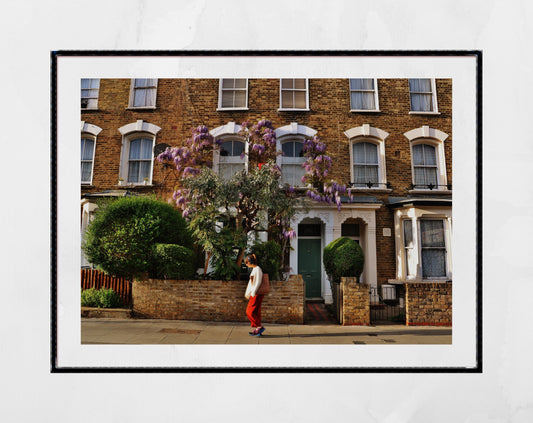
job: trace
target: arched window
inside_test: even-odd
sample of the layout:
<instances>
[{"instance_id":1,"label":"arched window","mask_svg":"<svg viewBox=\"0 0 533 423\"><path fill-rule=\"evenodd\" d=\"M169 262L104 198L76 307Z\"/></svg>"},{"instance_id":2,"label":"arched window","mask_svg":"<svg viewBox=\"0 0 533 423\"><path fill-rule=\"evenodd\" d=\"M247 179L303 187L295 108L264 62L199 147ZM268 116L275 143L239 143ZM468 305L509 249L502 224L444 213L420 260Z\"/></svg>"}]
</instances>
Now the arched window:
<instances>
[{"instance_id":1,"label":"arched window","mask_svg":"<svg viewBox=\"0 0 533 423\"><path fill-rule=\"evenodd\" d=\"M81 156L81 184L92 184L94 167L94 160L97 136L102 130L100 127L81 121L81 146L80 150Z\"/></svg>"},{"instance_id":2,"label":"arched window","mask_svg":"<svg viewBox=\"0 0 533 423\"><path fill-rule=\"evenodd\" d=\"M389 134L382 130L366 124L346 130L345 135L350 139L351 181L352 187L360 189L388 189L386 174L385 159L385 140Z\"/></svg>"},{"instance_id":3,"label":"arched window","mask_svg":"<svg viewBox=\"0 0 533 423\"><path fill-rule=\"evenodd\" d=\"M220 147L220 154L218 166L219 174L225 179L229 179L236 173L245 169L245 159L244 155L245 151L245 143L242 141L233 139L231 140L223 141Z\"/></svg>"},{"instance_id":4,"label":"arched window","mask_svg":"<svg viewBox=\"0 0 533 423\"><path fill-rule=\"evenodd\" d=\"M378 187L380 182L379 173L379 169L378 146L372 142L357 142L353 144L353 186L358 188L363 187Z\"/></svg>"},{"instance_id":5,"label":"arched window","mask_svg":"<svg viewBox=\"0 0 533 423\"><path fill-rule=\"evenodd\" d=\"M157 134L161 128L155 125L140 120L124 126L118 129L123 136L123 140L121 158L121 165L119 173L119 178L129 184L152 184L153 162L154 157L153 150L155 143Z\"/></svg>"},{"instance_id":6,"label":"arched window","mask_svg":"<svg viewBox=\"0 0 533 423\"><path fill-rule=\"evenodd\" d=\"M220 126L210 131L210 134L217 140L221 140L220 148L214 150L213 167L214 171L219 173L224 179L230 179L236 173L243 170L247 170L247 155L248 147L245 142L240 136L241 126L234 122L230 122L225 125Z\"/></svg>"},{"instance_id":7,"label":"arched window","mask_svg":"<svg viewBox=\"0 0 533 423\"><path fill-rule=\"evenodd\" d=\"M306 172L302 165L306 160L303 151L303 143L305 139L310 138L316 135L317 131L304 125L301 125L296 122L293 122L288 125L275 129L277 144L277 150L281 150L283 154L277 158L277 165L280 166L282 173L282 181L296 187L303 187L302 178Z\"/></svg>"},{"instance_id":8,"label":"arched window","mask_svg":"<svg viewBox=\"0 0 533 423\"><path fill-rule=\"evenodd\" d=\"M282 182L286 183L292 186L303 186L302 178L305 174L305 169L301 166L305 162L305 158L303 154L303 140L299 139L288 139L290 140L285 140L281 143L283 155L281 160L282 164L281 168L282 170Z\"/></svg>"},{"instance_id":9,"label":"arched window","mask_svg":"<svg viewBox=\"0 0 533 423\"><path fill-rule=\"evenodd\" d=\"M404 134L409 140L411 145L412 179L412 186L414 190L446 190L450 189L447 181L444 147L444 142L449 135L439 130L433 129L428 126L423 127L412 130Z\"/></svg>"}]
</instances>

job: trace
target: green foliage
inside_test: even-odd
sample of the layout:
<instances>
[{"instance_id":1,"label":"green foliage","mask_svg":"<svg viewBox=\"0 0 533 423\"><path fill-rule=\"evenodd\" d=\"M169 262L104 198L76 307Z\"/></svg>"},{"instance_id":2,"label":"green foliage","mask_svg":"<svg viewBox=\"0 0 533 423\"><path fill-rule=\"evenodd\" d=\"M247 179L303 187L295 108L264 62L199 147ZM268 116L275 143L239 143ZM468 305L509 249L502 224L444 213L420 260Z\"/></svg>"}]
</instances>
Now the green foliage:
<instances>
[{"instance_id":1,"label":"green foliage","mask_svg":"<svg viewBox=\"0 0 533 423\"><path fill-rule=\"evenodd\" d=\"M259 242L253 245L250 252L256 255L258 262L258 264L265 273L268 273L271 280L279 280L280 276L279 273L281 261L282 247L274 241L269 241L267 242Z\"/></svg>"},{"instance_id":2,"label":"green foliage","mask_svg":"<svg viewBox=\"0 0 533 423\"><path fill-rule=\"evenodd\" d=\"M113 308L116 308L122 306L122 301L119 295L112 289L102 288L98 290L91 288L86 290L82 291L81 296L81 305L85 307Z\"/></svg>"},{"instance_id":3,"label":"green foliage","mask_svg":"<svg viewBox=\"0 0 533 423\"><path fill-rule=\"evenodd\" d=\"M326 246L323 253L323 261L326 272L331 282L340 282L341 277L355 277L359 278L364 268L364 254L362 249L356 241L346 237L342 237L335 240Z\"/></svg>"},{"instance_id":4,"label":"green foliage","mask_svg":"<svg viewBox=\"0 0 533 423\"><path fill-rule=\"evenodd\" d=\"M181 245L187 247L192 246L192 239L186 224L180 212L170 205L150 197L122 197L117 199L100 202L93 221L89 225L83 246L86 255L89 261L108 274L130 278L147 273L154 277L154 260L153 249L154 245L160 243Z\"/></svg>"},{"instance_id":5,"label":"green foliage","mask_svg":"<svg viewBox=\"0 0 533 423\"><path fill-rule=\"evenodd\" d=\"M155 268L153 272L156 278L163 279L190 279L194 277L196 268L196 260L194 252L189 248L174 244L164 244L160 243L154 245L153 250Z\"/></svg>"},{"instance_id":6,"label":"green foliage","mask_svg":"<svg viewBox=\"0 0 533 423\"><path fill-rule=\"evenodd\" d=\"M239 236L239 232L225 225L220 231L214 240L213 260L214 270L211 276L216 279L223 280L233 280L237 278L240 272L240 267L236 264L239 249L245 244L245 237Z\"/></svg>"}]
</instances>

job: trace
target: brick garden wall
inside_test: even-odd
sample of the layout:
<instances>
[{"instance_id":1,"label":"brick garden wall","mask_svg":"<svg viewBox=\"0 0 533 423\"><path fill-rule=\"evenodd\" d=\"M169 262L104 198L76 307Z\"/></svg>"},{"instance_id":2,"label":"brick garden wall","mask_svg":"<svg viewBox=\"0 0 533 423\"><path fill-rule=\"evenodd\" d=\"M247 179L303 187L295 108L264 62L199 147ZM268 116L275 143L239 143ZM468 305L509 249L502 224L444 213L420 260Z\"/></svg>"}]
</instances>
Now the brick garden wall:
<instances>
[{"instance_id":1,"label":"brick garden wall","mask_svg":"<svg viewBox=\"0 0 533 423\"><path fill-rule=\"evenodd\" d=\"M357 283L355 278L341 278L342 303L341 316L341 323L344 325L370 325L370 307L369 284Z\"/></svg>"},{"instance_id":2,"label":"brick garden wall","mask_svg":"<svg viewBox=\"0 0 533 423\"><path fill-rule=\"evenodd\" d=\"M248 322L245 311L248 301L244 297L247 281L188 280L184 281L150 279L146 281L133 281L133 312L136 317L164 319L212 321L225 321ZM267 323L303 324L305 307L304 298L304 285L303 278L299 275L291 275L288 281L271 281L271 293L265 297L262 307L262 320Z\"/></svg>"},{"instance_id":3,"label":"brick garden wall","mask_svg":"<svg viewBox=\"0 0 533 423\"><path fill-rule=\"evenodd\" d=\"M452 326L452 283L410 283L405 285L406 289L406 326Z\"/></svg>"}]
</instances>

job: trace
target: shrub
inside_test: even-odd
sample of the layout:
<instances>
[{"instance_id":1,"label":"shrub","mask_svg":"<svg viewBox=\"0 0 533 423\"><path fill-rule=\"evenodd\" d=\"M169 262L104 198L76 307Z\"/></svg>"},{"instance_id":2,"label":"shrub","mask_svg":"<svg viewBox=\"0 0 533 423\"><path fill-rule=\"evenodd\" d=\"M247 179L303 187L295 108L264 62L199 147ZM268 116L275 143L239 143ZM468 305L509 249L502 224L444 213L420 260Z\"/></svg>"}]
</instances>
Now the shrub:
<instances>
[{"instance_id":1,"label":"shrub","mask_svg":"<svg viewBox=\"0 0 533 423\"><path fill-rule=\"evenodd\" d=\"M108 274L130 278L147 273L154 278L154 245L160 243L181 245L188 248L193 244L185 221L180 212L170 205L150 197L122 197L115 200L100 202L93 221L89 225L83 246L86 255L89 261Z\"/></svg>"},{"instance_id":2,"label":"shrub","mask_svg":"<svg viewBox=\"0 0 533 423\"><path fill-rule=\"evenodd\" d=\"M113 308L119 307L122 305L122 301L119 295L112 289L102 288L98 290L94 288L90 288L85 290L81 294L81 305L85 307Z\"/></svg>"},{"instance_id":3,"label":"shrub","mask_svg":"<svg viewBox=\"0 0 533 423\"><path fill-rule=\"evenodd\" d=\"M279 274L282 250L280 245L274 241L270 241L266 242L259 242L253 245L250 252L256 255L258 262L258 264L265 273L268 273L271 280L278 280L280 276Z\"/></svg>"},{"instance_id":4,"label":"shrub","mask_svg":"<svg viewBox=\"0 0 533 423\"><path fill-rule=\"evenodd\" d=\"M164 244L160 243L153 246L153 251L155 268L153 272L156 278L171 279L189 279L194 276L196 269L196 258L194 253L191 249L175 244Z\"/></svg>"},{"instance_id":5,"label":"shrub","mask_svg":"<svg viewBox=\"0 0 533 423\"><path fill-rule=\"evenodd\" d=\"M326 271L331 282L340 282L341 277L354 277L359 278L364 268L364 254L359 244L354 240L344 237L342 237L327 245L323 254L323 260Z\"/></svg>"}]
</instances>

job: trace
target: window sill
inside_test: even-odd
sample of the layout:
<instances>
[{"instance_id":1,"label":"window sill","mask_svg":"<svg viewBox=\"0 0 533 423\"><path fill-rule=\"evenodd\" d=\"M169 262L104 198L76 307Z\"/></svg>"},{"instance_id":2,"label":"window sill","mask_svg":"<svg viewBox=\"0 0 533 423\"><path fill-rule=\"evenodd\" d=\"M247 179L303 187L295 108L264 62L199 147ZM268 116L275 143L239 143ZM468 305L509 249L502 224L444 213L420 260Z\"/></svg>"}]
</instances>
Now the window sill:
<instances>
[{"instance_id":1,"label":"window sill","mask_svg":"<svg viewBox=\"0 0 533 423\"><path fill-rule=\"evenodd\" d=\"M412 115L441 115L441 113L437 112L433 112L415 111L410 111L409 114Z\"/></svg>"},{"instance_id":2,"label":"window sill","mask_svg":"<svg viewBox=\"0 0 533 423\"><path fill-rule=\"evenodd\" d=\"M81 110L82 112L87 111L99 111L99 108L97 107L95 108L81 108Z\"/></svg>"},{"instance_id":3,"label":"window sill","mask_svg":"<svg viewBox=\"0 0 533 423\"><path fill-rule=\"evenodd\" d=\"M223 112L228 111L247 111L251 110L247 107L236 107L234 108L217 108L216 111L219 111Z\"/></svg>"},{"instance_id":4,"label":"window sill","mask_svg":"<svg viewBox=\"0 0 533 423\"><path fill-rule=\"evenodd\" d=\"M382 110L374 109L376 110L370 109L351 109L350 112L353 113L380 113L381 111Z\"/></svg>"},{"instance_id":5,"label":"window sill","mask_svg":"<svg viewBox=\"0 0 533 423\"><path fill-rule=\"evenodd\" d=\"M392 189L374 188L370 188L359 187L355 188L351 188L351 191L352 193L357 192L364 192L383 193L389 193L393 191Z\"/></svg>"},{"instance_id":6,"label":"window sill","mask_svg":"<svg viewBox=\"0 0 533 423\"><path fill-rule=\"evenodd\" d=\"M312 111L308 108L298 109L294 108L278 108L278 112L303 112Z\"/></svg>"},{"instance_id":7,"label":"window sill","mask_svg":"<svg viewBox=\"0 0 533 423\"><path fill-rule=\"evenodd\" d=\"M415 190L409 190L408 193L411 194L428 194L447 195L451 195L453 191L452 190L434 189L433 190L427 189L419 189Z\"/></svg>"},{"instance_id":8,"label":"window sill","mask_svg":"<svg viewBox=\"0 0 533 423\"><path fill-rule=\"evenodd\" d=\"M156 108L156 106L150 106L136 107L130 106L125 109L130 110L155 110Z\"/></svg>"},{"instance_id":9,"label":"window sill","mask_svg":"<svg viewBox=\"0 0 533 423\"><path fill-rule=\"evenodd\" d=\"M153 187L154 185L150 183L151 184L137 183L121 183L123 184L119 184L115 185L115 187L120 188L132 188Z\"/></svg>"}]
</instances>

